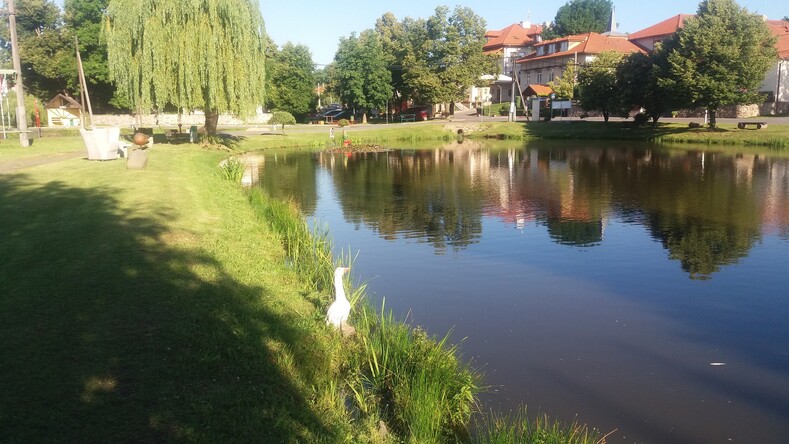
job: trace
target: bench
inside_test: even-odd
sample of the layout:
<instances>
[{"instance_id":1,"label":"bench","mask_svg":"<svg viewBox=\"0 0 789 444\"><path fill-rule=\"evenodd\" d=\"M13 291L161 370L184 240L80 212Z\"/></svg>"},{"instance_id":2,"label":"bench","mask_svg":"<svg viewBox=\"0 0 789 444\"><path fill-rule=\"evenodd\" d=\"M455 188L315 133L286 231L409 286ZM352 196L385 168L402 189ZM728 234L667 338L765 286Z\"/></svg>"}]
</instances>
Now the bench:
<instances>
[{"instance_id":1,"label":"bench","mask_svg":"<svg viewBox=\"0 0 789 444\"><path fill-rule=\"evenodd\" d=\"M415 114L402 114L400 117L401 124L403 122L415 122Z\"/></svg>"},{"instance_id":2,"label":"bench","mask_svg":"<svg viewBox=\"0 0 789 444\"><path fill-rule=\"evenodd\" d=\"M755 125L757 130L758 129L767 128L767 122L753 122L749 121L747 122L738 122L737 124L737 128L740 129L745 129L749 125Z\"/></svg>"}]
</instances>

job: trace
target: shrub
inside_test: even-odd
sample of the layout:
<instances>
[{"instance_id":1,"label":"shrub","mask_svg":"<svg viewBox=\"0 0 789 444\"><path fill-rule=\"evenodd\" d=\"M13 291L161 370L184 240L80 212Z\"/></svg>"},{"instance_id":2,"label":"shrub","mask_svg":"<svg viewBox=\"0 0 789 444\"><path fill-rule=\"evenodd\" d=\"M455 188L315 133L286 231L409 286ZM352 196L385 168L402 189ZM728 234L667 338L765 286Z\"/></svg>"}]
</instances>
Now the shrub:
<instances>
[{"instance_id":1,"label":"shrub","mask_svg":"<svg viewBox=\"0 0 789 444\"><path fill-rule=\"evenodd\" d=\"M284 133L284 125L296 125L296 120L294 116L288 112L284 111L275 111L272 116L268 123L272 125L282 125L283 131Z\"/></svg>"},{"instance_id":2,"label":"shrub","mask_svg":"<svg viewBox=\"0 0 789 444\"><path fill-rule=\"evenodd\" d=\"M350 123L348 119L339 119L337 123L339 127L344 127L349 125Z\"/></svg>"},{"instance_id":3,"label":"shrub","mask_svg":"<svg viewBox=\"0 0 789 444\"><path fill-rule=\"evenodd\" d=\"M648 116L644 113L637 113L634 117L634 125L635 127L639 127L643 126L647 124L649 120L649 116Z\"/></svg>"}]
</instances>

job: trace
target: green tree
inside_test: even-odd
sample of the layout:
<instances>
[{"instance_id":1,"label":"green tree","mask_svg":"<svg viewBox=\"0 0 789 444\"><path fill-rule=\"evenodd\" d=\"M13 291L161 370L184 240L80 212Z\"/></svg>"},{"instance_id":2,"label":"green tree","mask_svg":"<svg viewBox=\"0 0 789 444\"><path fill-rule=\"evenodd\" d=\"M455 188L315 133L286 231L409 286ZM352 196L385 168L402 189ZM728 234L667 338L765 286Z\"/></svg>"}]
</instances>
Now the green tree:
<instances>
[{"instance_id":1,"label":"green tree","mask_svg":"<svg viewBox=\"0 0 789 444\"><path fill-rule=\"evenodd\" d=\"M63 29L60 10L52 0L17 0L17 31L24 85L30 94L43 100L48 100L60 91L76 91L78 87L76 62L72 37ZM7 20L0 20L0 45L3 49L3 63L5 67L11 68L10 37Z\"/></svg>"},{"instance_id":2,"label":"green tree","mask_svg":"<svg viewBox=\"0 0 789 444\"><path fill-rule=\"evenodd\" d=\"M564 6L560 7L552 23L543 33L543 38L548 39L591 32L596 32L601 33L607 31L612 12L613 4L611 0L570 0Z\"/></svg>"},{"instance_id":3,"label":"green tree","mask_svg":"<svg viewBox=\"0 0 789 444\"><path fill-rule=\"evenodd\" d=\"M267 81L270 85L266 99L267 106L272 109L286 111L296 116L303 117L312 109L315 101L314 92L315 85L314 72L314 65L310 51L306 46L287 42L280 51L275 52L267 70Z\"/></svg>"},{"instance_id":4,"label":"green tree","mask_svg":"<svg viewBox=\"0 0 789 444\"><path fill-rule=\"evenodd\" d=\"M284 135L285 125L295 125L296 121L295 117L287 111L277 111L273 113L273 114L268 123L272 125L282 125L282 132Z\"/></svg>"},{"instance_id":5,"label":"green tree","mask_svg":"<svg viewBox=\"0 0 789 444\"><path fill-rule=\"evenodd\" d=\"M485 37L486 27L485 21L469 8L457 6L451 14L447 7L439 6L427 21L415 22L408 28L408 42L407 53L403 59L404 81L409 87L412 97L423 103L450 103L450 114L454 111L454 102L464 97L469 87L479 82L483 74L497 72L498 65L492 56L485 55L482 49L486 41Z\"/></svg>"},{"instance_id":6,"label":"green tree","mask_svg":"<svg viewBox=\"0 0 789 444\"><path fill-rule=\"evenodd\" d=\"M639 52L632 53L625 57L618 66L616 72L616 86L624 109L643 108L646 115L656 124L663 113L671 110L672 93L661 86L658 81L665 64L665 56L659 51L650 56Z\"/></svg>"},{"instance_id":7,"label":"green tree","mask_svg":"<svg viewBox=\"0 0 789 444\"><path fill-rule=\"evenodd\" d=\"M775 39L761 17L751 13L732 0L705 0L700 3L696 17L690 20L673 36L665 41L661 50L666 52L667 71L660 81L661 86L676 93L676 98L689 107L705 107L709 113L711 127L716 127L716 110L728 105L755 103L760 101L758 90L767 71L777 60Z\"/></svg>"},{"instance_id":8,"label":"green tree","mask_svg":"<svg viewBox=\"0 0 789 444\"><path fill-rule=\"evenodd\" d=\"M566 65L565 69L560 77L555 78L551 85L552 88L556 94L557 98L568 99L573 99L575 95L575 88L577 84L577 72L576 65L573 61L569 61Z\"/></svg>"},{"instance_id":9,"label":"green tree","mask_svg":"<svg viewBox=\"0 0 789 444\"><path fill-rule=\"evenodd\" d=\"M604 122L608 122L610 115L615 114L626 116L628 111L623 107L616 83L616 71L624 56L619 52L608 51L599 54L597 58L582 68L578 75L580 106L585 110L595 110L603 112Z\"/></svg>"},{"instance_id":10,"label":"green tree","mask_svg":"<svg viewBox=\"0 0 789 444\"><path fill-rule=\"evenodd\" d=\"M128 102L115 94L115 88L110 81L107 57L107 46L100 38L103 15L107 8L109 0L64 0L64 27L70 31L70 35L78 38L81 57L92 105L94 110L105 111L121 108L128 108ZM77 84L78 81L76 71L71 76L70 82ZM73 39L68 46L73 47ZM72 60L75 55L71 53Z\"/></svg>"},{"instance_id":11,"label":"green tree","mask_svg":"<svg viewBox=\"0 0 789 444\"><path fill-rule=\"evenodd\" d=\"M180 109L204 109L206 133L215 137L219 114L229 112L243 118L254 114L257 107L263 104L265 81L265 38L264 23L256 2L246 0L110 0L104 31L107 39L110 76L120 92L129 98L134 109L140 112L172 105Z\"/></svg>"},{"instance_id":12,"label":"green tree","mask_svg":"<svg viewBox=\"0 0 789 444\"><path fill-rule=\"evenodd\" d=\"M383 108L391 95L391 73L388 68L381 45L378 34L371 30L366 30L358 37L354 34L347 38L341 38L335 58L334 74L336 81L336 88L343 103L353 107L368 110L372 108Z\"/></svg>"}]
</instances>

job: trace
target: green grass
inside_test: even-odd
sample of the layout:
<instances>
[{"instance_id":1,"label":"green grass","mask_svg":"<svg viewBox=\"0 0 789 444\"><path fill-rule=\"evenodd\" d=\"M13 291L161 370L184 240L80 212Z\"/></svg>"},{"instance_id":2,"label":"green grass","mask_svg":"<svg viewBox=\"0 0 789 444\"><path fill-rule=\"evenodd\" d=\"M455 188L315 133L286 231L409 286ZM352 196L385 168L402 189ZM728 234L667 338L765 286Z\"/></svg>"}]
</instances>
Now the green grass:
<instances>
[{"instance_id":1,"label":"green grass","mask_svg":"<svg viewBox=\"0 0 789 444\"><path fill-rule=\"evenodd\" d=\"M789 148L789 125L770 125L766 128L759 130L748 129L740 130L733 124L721 124L717 129L697 128L688 128L686 124L674 123L659 123L654 129L650 125L640 128L634 128L632 122L612 121L607 123L596 121L565 121L556 120L549 122L535 122L517 123L491 122L479 124L479 130L471 133L469 137L485 137L503 139L528 140L532 139L545 140L609 140L640 141L660 143L755 146L783 149Z\"/></svg>"},{"instance_id":2,"label":"green grass","mask_svg":"<svg viewBox=\"0 0 789 444\"><path fill-rule=\"evenodd\" d=\"M183 147L159 146L151 150L148 170L127 171L123 162L90 162L80 158L28 169L16 174L0 175L0 320L0 393L0 428L10 442L156 441L185 440L192 441L341 442L350 426L334 410L321 403L313 387L329 385L323 370L331 367L332 336L320 323L316 306L305 297L297 273L284 266L285 256L278 237L248 203L248 198L219 174L217 164L224 154Z\"/></svg>"},{"instance_id":3,"label":"green grass","mask_svg":"<svg viewBox=\"0 0 789 444\"><path fill-rule=\"evenodd\" d=\"M604 435L595 430L591 430L586 426L574 422L570 424L561 424L551 420L545 415L532 417L528 415L525 408L511 414L503 415L492 412L489 416L485 417L477 427L478 433L472 441L476 444L595 444L604 443L608 435Z\"/></svg>"}]
</instances>

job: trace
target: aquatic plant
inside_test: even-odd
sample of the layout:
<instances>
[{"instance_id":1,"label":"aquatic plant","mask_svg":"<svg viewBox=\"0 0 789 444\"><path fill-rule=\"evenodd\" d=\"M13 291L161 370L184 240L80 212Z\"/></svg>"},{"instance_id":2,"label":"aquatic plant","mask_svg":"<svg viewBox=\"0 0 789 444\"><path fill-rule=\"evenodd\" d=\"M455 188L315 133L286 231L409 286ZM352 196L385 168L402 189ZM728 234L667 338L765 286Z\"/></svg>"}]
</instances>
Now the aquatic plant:
<instances>
[{"instance_id":1,"label":"aquatic plant","mask_svg":"<svg viewBox=\"0 0 789 444\"><path fill-rule=\"evenodd\" d=\"M516 444L529 443L552 444L605 444L606 438L614 432L603 435L598 431L589 428L576 422L565 424L550 420L546 415L540 415L530 419L525 406L514 413L503 415L492 412L482 418L476 427L477 433L472 442L476 444Z\"/></svg>"},{"instance_id":2,"label":"aquatic plant","mask_svg":"<svg viewBox=\"0 0 789 444\"><path fill-rule=\"evenodd\" d=\"M245 163L241 160L234 158L230 158L223 161L220 165L220 171L223 178L232 182L236 183L240 183L242 177L245 169Z\"/></svg>"}]
</instances>

